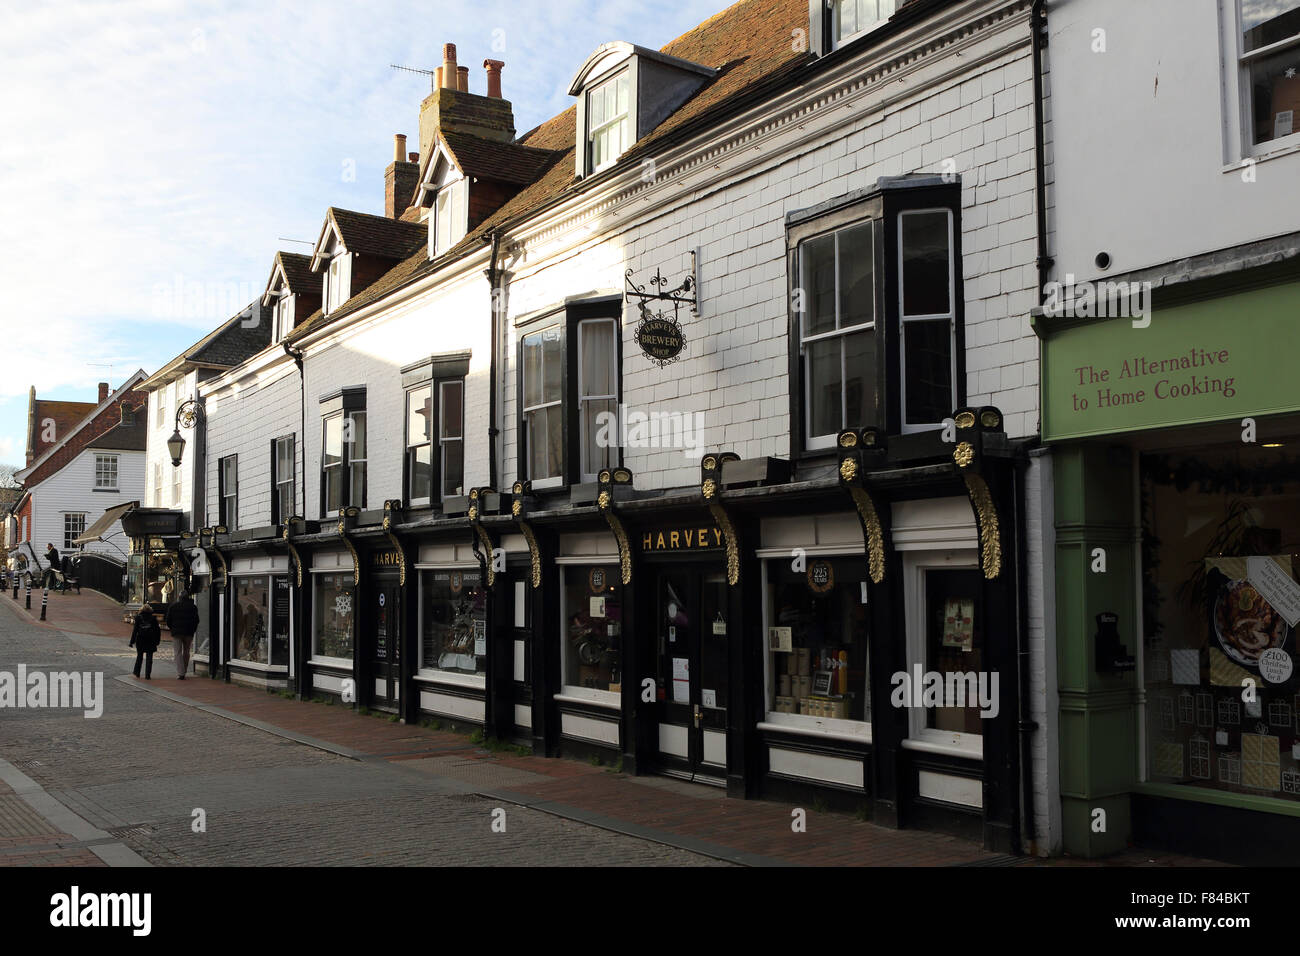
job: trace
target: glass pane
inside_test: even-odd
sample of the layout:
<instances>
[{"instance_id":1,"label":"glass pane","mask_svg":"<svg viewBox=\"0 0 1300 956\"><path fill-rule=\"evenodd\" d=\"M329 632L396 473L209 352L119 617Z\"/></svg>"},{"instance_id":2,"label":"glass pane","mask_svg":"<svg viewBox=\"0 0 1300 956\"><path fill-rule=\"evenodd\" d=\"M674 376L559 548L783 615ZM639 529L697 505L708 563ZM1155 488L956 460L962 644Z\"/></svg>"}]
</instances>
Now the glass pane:
<instances>
[{"instance_id":1,"label":"glass pane","mask_svg":"<svg viewBox=\"0 0 1300 956\"><path fill-rule=\"evenodd\" d=\"M351 424L351 434L344 437L349 439L348 459L362 459L366 458L367 437L366 414L362 412L355 412L350 416Z\"/></svg>"},{"instance_id":2,"label":"glass pane","mask_svg":"<svg viewBox=\"0 0 1300 956\"><path fill-rule=\"evenodd\" d=\"M269 579L264 577L240 577L235 579L233 623L234 658L264 664L269 663Z\"/></svg>"},{"instance_id":3,"label":"glass pane","mask_svg":"<svg viewBox=\"0 0 1300 956\"><path fill-rule=\"evenodd\" d=\"M603 468L612 466L616 461L614 450L618 439L617 410L615 400L587 400L582 403L582 466L584 475L595 475Z\"/></svg>"},{"instance_id":4,"label":"glass pane","mask_svg":"<svg viewBox=\"0 0 1300 956\"><path fill-rule=\"evenodd\" d=\"M874 321L874 271L872 227L869 223L845 230L838 234L840 279L839 283L840 327L848 327Z\"/></svg>"},{"instance_id":5,"label":"glass pane","mask_svg":"<svg viewBox=\"0 0 1300 956\"><path fill-rule=\"evenodd\" d=\"M440 400L441 404L440 415L441 421L440 438L461 438L463 430L463 384L457 381L441 383L440 388Z\"/></svg>"},{"instance_id":6,"label":"glass pane","mask_svg":"<svg viewBox=\"0 0 1300 956\"><path fill-rule=\"evenodd\" d=\"M325 493L324 510L329 517L335 515L341 506L342 478L341 466L336 465L327 469L325 473Z\"/></svg>"},{"instance_id":7,"label":"glass pane","mask_svg":"<svg viewBox=\"0 0 1300 956\"><path fill-rule=\"evenodd\" d=\"M351 483L350 490L349 505L361 508L365 508L365 492L366 466L363 462L351 464L350 469Z\"/></svg>"},{"instance_id":8,"label":"glass pane","mask_svg":"<svg viewBox=\"0 0 1300 956\"><path fill-rule=\"evenodd\" d=\"M629 108L629 77L625 74L618 78L617 83L617 102L616 109L618 114L623 114L628 112Z\"/></svg>"},{"instance_id":9,"label":"glass pane","mask_svg":"<svg viewBox=\"0 0 1300 956\"><path fill-rule=\"evenodd\" d=\"M324 427L324 441L323 462L326 466L340 462L342 457L342 416L336 416L326 420Z\"/></svg>"},{"instance_id":10,"label":"glass pane","mask_svg":"<svg viewBox=\"0 0 1300 956\"><path fill-rule=\"evenodd\" d=\"M542 400L547 403L561 401L564 357L563 348L563 338L560 328L556 327L542 332L543 344L543 391Z\"/></svg>"},{"instance_id":11,"label":"glass pane","mask_svg":"<svg viewBox=\"0 0 1300 956\"><path fill-rule=\"evenodd\" d=\"M1253 143L1260 144L1300 131L1300 47L1293 47L1256 62L1250 68L1251 112Z\"/></svg>"},{"instance_id":12,"label":"glass pane","mask_svg":"<svg viewBox=\"0 0 1300 956\"><path fill-rule=\"evenodd\" d=\"M614 341L614 323L610 321L588 321L580 324L579 333L581 347L580 366L581 397L614 395L615 362Z\"/></svg>"},{"instance_id":13,"label":"glass pane","mask_svg":"<svg viewBox=\"0 0 1300 956\"><path fill-rule=\"evenodd\" d=\"M315 603L313 624L315 653L322 656L351 659L353 654L353 595L350 588L351 574L314 574Z\"/></svg>"},{"instance_id":14,"label":"glass pane","mask_svg":"<svg viewBox=\"0 0 1300 956\"><path fill-rule=\"evenodd\" d=\"M769 711L869 722L871 717L868 646L869 614L862 593L867 571L861 558L810 560L806 571L792 571L790 561L768 561L770 618L774 627L790 629L790 641L779 648L769 647L771 683L768 688ZM830 693L814 694L814 682L819 671L831 673ZM810 586L815 579L819 591Z\"/></svg>"},{"instance_id":15,"label":"glass pane","mask_svg":"<svg viewBox=\"0 0 1300 956\"><path fill-rule=\"evenodd\" d=\"M598 87L589 94L589 117L588 122L590 127L594 128L602 124L605 119L605 101L602 89Z\"/></svg>"},{"instance_id":16,"label":"glass pane","mask_svg":"<svg viewBox=\"0 0 1300 956\"><path fill-rule=\"evenodd\" d=\"M924 315L945 314L950 311L950 260L947 210L902 214L901 219L903 274L903 311L905 315Z\"/></svg>"},{"instance_id":17,"label":"glass pane","mask_svg":"<svg viewBox=\"0 0 1300 956\"><path fill-rule=\"evenodd\" d=\"M543 354L541 333L535 333L523 337L523 377L524 405L527 409L542 404L542 364Z\"/></svg>"},{"instance_id":18,"label":"glass pane","mask_svg":"<svg viewBox=\"0 0 1300 956\"><path fill-rule=\"evenodd\" d=\"M278 501L279 519L282 524L294 515L294 504L293 485L290 483L279 485L278 492Z\"/></svg>"},{"instance_id":19,"label":"glass pane","mask_svg":"<svg viewBox=\"0 0 1300 956\"><path fill-rule=\"evenodd\" d=\"M409 391L407 398L407 445L417 445L429 440L431 432L430 423L432 390L429 385Z\"/></svg>"},{"instance_id":20,"label":"glass pane","mask_svg":"<svg viewBox=\"0 0 1300 956\"><path fill-rule=\"evenodd\" d=\"M952 384L952 338L950 320L940 320L906 323L904 330L906 424L936 424L951 414L956 404Z\"/></svg>"},{"instance_id":21,"label":"glass pane","mask_svg":"<svg viewBox=\"0 0 1300 956\"><path fill-rule=\"evenodd\" d=\"M803 297L804 301L803 336L808 337L835 329L835 235L828 235L804 243L801 248L803 271Z\"/></svg>"},{"instance_id":22,"label":"glass pane","mask_svg":"<svg viewBox=\"0 0 1300 956\"><path fill-rule=\"evenodd\" d=\"M946 693L949 681L960 696L946 697L946 704L962 699L964 706L925 707L925 726L935 729L982 736L981 703L992 709L990 677L982 666L985 653L980 573L975 570L927 570L924 579L926 610L926 657L923 670L944 675Z\"/></svg>"},{"instance_id":23,"label":"glass pane","mask_svg":"<svg viewBox=\"0 0 1300 956\"><path fill-rule=\"evenodd\" d=\"M1241 25L1243 32L1243 52L1249 52L1300 34L1300 0L1241 0Z\"/></svg>"},{"instance_id":24,"label":"glass pane","mask_svg":"<svg viewBox=\"0 0 1300 956\"><path fill-rule=\"evenodd\" d=\"M526 419L527 446L529 469L528 477L533 480L543 479L551 476L548 462L547 439L547 411L543 409L527 414Z\"/></svg>"},{"instance_id":25,"label":"glass pane","mask_svg":"<svg viewBox=\"0 0 1300 956\"><path fill-rule=\"evenodd\" d=\"M849 36L856 32L856 7L855 0L835 0L838 11L839 24L838 35L841 39Z\"/></svg>"},{"instance_id":26,"label":"glass pane","mask_svg":"<svg viewBox=\"0 0 1300 956\"><path fill-rule=\"evenodd\" d=\"M422 500L430 498L432 486L431 446L427 444L413 448L411 452L410 497L414 500Z\"/></svg>"},{"instance_id":27,"label":"glass pane","mask_svg":"<svg viewBox=\"0 0 1300 956\"><path fill-rule=\"evenodd\" d=\"M834 435L841 429L843 416L842 400L841 341L837 337L812 343L806 347L807 366L806 375L809 400L808 421L809 437Z\"/></svg>"},{"instance_id":28,"label":"glass pane","mask_svg":"<svg viewBox=\"0 0 1300 956\"><path fill-rule=\"evenodd\" d=\"M294 468L294 442L292 438L279 440L277 444L277 477L281 480L288 480L292 476Z\"/></svg>"},{"instance_id":29,"label":"glass pane","mask_svg":"<svg viewBox=\"0 0 1300 956\"><path fill-rule=\"evenodd\" d=\"M845 427L859 428L866 425L878 424L876 397L876 355L874 330L845 336L843 340L845 352L845 392L846 416Z\"/></svg>"},{"instance_id":30,"label":"glass pane","mask_svg":"<svg viewBox=\"0 0 1300 956\"><path fill-rule=\"evenodd\" d=\"M621 685L620 651L622 616L622 591L617 565L596 565L592 566L572 566L564 568L564 628L567 641L564 652L564 682L569 685L604 691L617 691Z\"/></svg>"},{"instance_id":31,"label":"glass pane","mask_svg":"<svg viewBox=\"0 0 1300 956\"><path fill-rule=\"evenodd\" d=\"M562 407L553 406L546 409L547 425L547 474L551 476L558 476L562 474L563 451L563 416Z\"/></svg>"},{"instance_id":32,"label":"glass pane","mask_svg":"<svg viewBox=\"0 0 1300 956\"><path fill-rule=\"evenodd\" d=\"M463 460L464 446L462 441L452 441L443 445L443 457L442 492L443 496L452 495L459 495L463 493Z\"/></svg>"},{"instance_id":33,"label":"glass pane","mask_svg":"<svg viewBox=\"0 0 1300 956\"><path fill-rule=\"evenodd\" d=\"M471 570L436 570L421 572L421 587L423 602L420 667L430 669L436 669L468 674L483 673L486 662L486 591L479 586L479 572Z\"/></svg>"}]
</instances>

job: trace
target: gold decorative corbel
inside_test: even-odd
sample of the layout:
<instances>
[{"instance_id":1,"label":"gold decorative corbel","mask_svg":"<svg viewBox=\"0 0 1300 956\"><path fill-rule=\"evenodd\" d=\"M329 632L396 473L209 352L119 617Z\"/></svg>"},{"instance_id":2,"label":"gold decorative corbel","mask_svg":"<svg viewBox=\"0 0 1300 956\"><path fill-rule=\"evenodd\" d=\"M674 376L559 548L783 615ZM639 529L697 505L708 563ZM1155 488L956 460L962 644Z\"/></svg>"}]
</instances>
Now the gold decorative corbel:
<instances>
[{"instance_id":1,"label":"gold decorative corbel","mask_svg":"<svg viewBox=\"0 0 1300 956\"><path fill-rule=\"evenodd\" d=\"M885 557L886 551L881 521L873 500L864 482L868 460L883 457L883 436L872 426L859 431L845 430L836 437L840 458L839 480L854 502L863 532L870 581L879 585L884 579L886 563Z\"/></svg>"},{"instance_id":2,"label":"gold decorative corbel","mask_svg":"<svg viewBox=\"0 0 1300 956\"><path fill-rule=\"evenodd\" d=\"M625 585L630 585L632 578L632 561L630 541L625 528L613 508L615 486L631 486L633 479L632 473L628 469L620 467L615 469L604 469L597 475L600 489L597 498L597 505L614 535L619 550L621 582Z\"/></svg>"},{"instance_id":3,"label":"gold decorative corbel","mask_svg":"<svg viewBox=\"0 0 1300 956\"><path fill-rule=\"evenodd\" d=\"M283 526L282 537L285 541L289 555L294 564L296 571L296 586L301 589L303 581L303 563L299 553L289 536L290 528L293 524L294 518L290 518L288 522Z\"/></svg>"},{"instance_id":4,"label":"gold decorative corbel","mask_svg":"<svg viewBox=\"0 0 1300 956\"><path fill-rule=\"evenodd\" d=\"M531 525L525 519L524 499L531 489L526 482L516 481L512 487L511 515L521 531L528 545L530 556L530 580L532 588L536 589L541 587L541 564L539 547Z\"/></svg>"},{"instance_id":5,"label":"gold decorative corbel","mask_svg":"<svg viewBox=\"0 0 1300 956\"><path fill-rule=\"evenodd\" d=\"M469 494L470 504L468 510L468 520L478 542L476 549L481 548L481 561L487 588L492 588L495 583L495 573L493 557L493 548L490 536L480 523L481 515L481 502L483 493L492 493L492 488L471 488Z\"/></svg>"},{"instance_id":6,"label":"gold decorative corbel","mask_svg":"<svg viewBox=\"0 0 1300 956\"><path fill-rule=\"evenodd\" d=\"M397 500L385 500L384 505L384 515L382 526L386 536L398 555L399 585L403 587L406 583L407 563L404 549L392 528L394 521L394 514L401 506L401 502Z\"/></svg>"},{"instance_id":7,"label":"gold decorative corbel","mask_svg":"<svg viewBox=\"0 0 1300 956\"><path fill-rule=\"evenodd\" d=\"M351 555L354 563L353 577L355 586L360 586L361 564L358 552L347 536L347 526L346 517L355 516L359 511L355 508L339 509L338 533L344 544Z\"/></svg>"},{"instance_id":8,"label":"gold decorative corbel","mask_svg":"<svg viewBox=\"0 0 1300 956\"><path fill-rule=\"evenodd\" d=\"M740 546L739 539L729 515L721 503L721 473L723 464L727 461L739 460L739 456L733 453L706 454L701 463L702 474L701 491L704 501L724 539L726 552L727 572L727 580L730 587L739 584L740 574L739 556Z\"/></svg>"},{"instance_id":9,"label":"gold decorative corbel","mask_svg":"<svg viewBox=\"0 0 1300 956\"><path fill-rule=\"evenodd\" d=\"M996 579L1000 574L1002 562L1002 554L998 514L987 485L982 476L976 473L965 473L963 476L976 514L981 544L981 562L984 575L989 580Z\"/></svg>"},{"instance_id":10,"label":"gold decorative corbel","mask_svg":"<svg viewBox=\"0 0 1300 956\"><path fill-rule=\"evenodd\" d=\"M1003 560L999 518L994 500L980 469L985 433L1002 431L1003 419L999 409L989 406L979 410L978 415L972 409L958 409L953 415L958 441L953 453L954 464L963 479L976 517L981 547L981 567L986 579L993 580L1000 575Z\"/></svg>"}]
</instances>

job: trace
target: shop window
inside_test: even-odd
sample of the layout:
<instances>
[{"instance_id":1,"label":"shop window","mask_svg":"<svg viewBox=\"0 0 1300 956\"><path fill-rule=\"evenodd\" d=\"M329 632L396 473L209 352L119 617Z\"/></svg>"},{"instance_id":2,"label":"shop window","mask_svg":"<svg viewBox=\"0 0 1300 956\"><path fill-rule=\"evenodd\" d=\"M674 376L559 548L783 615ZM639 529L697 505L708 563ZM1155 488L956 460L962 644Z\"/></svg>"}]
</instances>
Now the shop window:
<instances>
[{"instance_id":1,"label":"shop window","mask_svg":"<svg viewBox=\"0 0 1300 956\"><path fill-rule=\"evenodd\" d=\"M864 557L809 559L805 571L792 570L788 559L768 562L768 712L778 714L800 714L817 718L870 723L871 715L868 644L870 629L865 593L867 577Z\"/></svg>"},{"instance_id":2,"label":"shop window","mask_svg":"<svg viewBox=\"0 0 1300 956\"><path fill-rule=\"evenodd\" d=\"M105 490L116 491L119 487L118 464L119 456L95 454L95 483L94 487L98 490Z\"/></svg>"},{"instance_id":3,"label":"shop window","mask_svg":"<svg viewBox=\"0 0 1300 956\"><path fill-rule=\"evenodd\" d=\"M1234 4L1238 29L1235 53L1245 138L1249 153L1256 147L1272 148L1284 141L1288 144L1299 141L1290 139L1300 133L1300 0L1228 0Z\"/></svg>"},{"instance_id":4,"label":"shop window","mask_svg":"<svg viewBox=\"0 0 1300 956\"><path fill-rule=\"evenodd\" d=\"M342 508L353 507L364 509L366 505L368 453L368 428L364 388L353 387L339 391L321 402L322 424L321 489L321 517L334 517Z\"/></svg>"},{"instance_id":5,"label":"shop window","mask_svg":"<svg viewBox=\"0 0 1300 956\"><path fill-rule=\"evenodd\" d=\"M64 535L63 552L78 550L72 542L86 531L85 513L64 513Z\"/></svg>"},{"instance_id":6,"label":"shop window","mask_svg":"<svg viewBox=\"0 0 1300 956\"><path fill-rule=\"evenodd\" d=\"M272 495L272 524L282 524L295 515L296 495L296 475L295 436L289 435L272 440L271 455Z\"/></svg>"},{"instance_id":7,"label":"shop window","mask_svg":"<svg viewBox=\"0 0 1300 956\"><path fill-rule=\"evenodd\" d=\"M238 529L238 501L237 454L219 459L219 523L231 533Z\"/></svg>"},{"instance_id":8,"label":"shop window","mask_svg":"<svg viewBox=\"0 0 1300 956\"><path fill-rule=\"evenodd\" d=\"M272 666L288 666L288 589L274 588L275 577L263 575L234 577L232 620L233 659L253 663Z\"/></svg>"},{"instance_id":9,"label":"shop window","mask_svg":"<svg viewBox=\"0 0 1300 956\"><path fill-rule=\"evenodd\" d=\"M519 385L523 400L520 406L520 473L538 489L572 482L593 482L601 469L619 464L617 423L620 392L620 328L618 320L608 314L609 304L597 303L570 307L566 322L530 331L521 336Z\"/></svg>"},{"instance_id":10,"label":"shop window","mask_svg":"<svg viewBox=\"0 0 1300 956\"><path fill-rule=\"evenodd\" d=\"M353 658L354 636L354 592L352 571L344 573L318 573L313 575L314 605L312 650L314 657L344 661L350 664Z\"/></svg>"},{"instance_id":11,"label":"shop window","mask_svg":"<svg viewBox=\"0 0 1300 956\"><path fill-rule=\"evenodd\" d=\"M486 591L481 585L479 570L441 569L421 571L421 620L420 669L472 675L483 675L486 667Z\"/></svg>"},{"instance_id":12,"label":"shop window","mask_svg":"<svg viewBox=\"0 0 1300 956\"><path fill-rule=\"evenodd\" d=\"M622 589L617 565L569 565L564 568L562 657L566 690L578 688L604 695L617 694L621 689L621 636L623 620ZM611 702L617 703L618 697L612 697Z\"/></svg>"},{"instance_id":13,"label":"shop window","mask_svg":"<svg viewBox=\"0 0 1300 956\"><path fill-rule=\"evenodd\" d=\"M929 176L909 190L897 188L916 179L904 176L867 197L850 196L840 206L793 213L787 238L791 281L791 357L795 371L790 384L796 449L809 453L833 448L839 431L873 425L893 434L936 430L963 400L962 309L959 262L960 186Z\"/></svg>"},{"instance_id":14,"label":"shop window","mask_svg":"<svg viewBox=\"0 0 1300 956\"><path fill-rule=\"evenodd\" d=\"M1300 774L1300 733L1294 708L1300 665L1290 613L1300 600L1300 460L1284 455L1295 441L1280 440L1274 448L1249 446L1184 455L1147 454L1141 458L1144 600L1141 648L1146 695L1153 704L1146 712L1146 776L1150 781L1290 800L1300 797L1283 786L1289 775ZM1249 678L1257 688L1255 700L1241 700L1242 683ZM1194 710L1195 724L1183 718L1187 700ZM1175 751L1188 754L1186 765L1171 758Z\"/></svg>"}]
</instances>

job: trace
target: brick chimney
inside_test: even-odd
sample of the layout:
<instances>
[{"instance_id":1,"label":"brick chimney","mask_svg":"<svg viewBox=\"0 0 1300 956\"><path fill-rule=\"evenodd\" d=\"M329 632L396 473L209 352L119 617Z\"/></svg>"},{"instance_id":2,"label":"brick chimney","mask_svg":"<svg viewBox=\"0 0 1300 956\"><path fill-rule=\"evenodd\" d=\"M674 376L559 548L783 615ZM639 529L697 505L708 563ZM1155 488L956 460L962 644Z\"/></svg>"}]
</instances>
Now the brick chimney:
<instances>
[{"instance_id":1,"label":"brick chimney","mask_svg":"<svg viewBox=\"0 0 1300 956\"><path fill-rule=\"evenodd\" d=\"M400 218L410 202L415 191L419 176L418 154L410 154L416 161L407 161L406 134L395 134L394 149L394 159L385 172L385 216L391 219Z\"/></svg>"},{"instance_id":2,"label":"brick chimney","mask_svg":"<svg viewBox=\"0 0 1300 956\"><path fill-rule=\"evenodd\" d=\"M98 385L98 403L103 403L108 398L109 392L109 383L105 382L100 382Z\"/></svg>"},{"instance_id":3,"label":"brick chimney","mask_svg":"<svg viewBox=\"0 0 1300 956\"><path fill-rule=\"evenodd\" d=\"M448 43L443 46L443 62L435 79L436 89L422 102L420 111L419 152L421 159L428 157L434 137L440 129L454 130L497 142L511 142L516 134L511 104L500 96L500 77L501 61L484 61L488 71L488 96L468 92L468 68L458 66L456 44Z\"/></svg>"},{"instance_id":4,"label":"brick chimney","mask_svg":"<svg viewBox=\"0 0 1300 956\"><path fill-rule=\"evenodd\" d=\"M487 80L487 97L497 99L502 98L501 81L501 71L505 64L501 60L485 59L483 65L486 70Z\"/></svg>"}]
</instances>

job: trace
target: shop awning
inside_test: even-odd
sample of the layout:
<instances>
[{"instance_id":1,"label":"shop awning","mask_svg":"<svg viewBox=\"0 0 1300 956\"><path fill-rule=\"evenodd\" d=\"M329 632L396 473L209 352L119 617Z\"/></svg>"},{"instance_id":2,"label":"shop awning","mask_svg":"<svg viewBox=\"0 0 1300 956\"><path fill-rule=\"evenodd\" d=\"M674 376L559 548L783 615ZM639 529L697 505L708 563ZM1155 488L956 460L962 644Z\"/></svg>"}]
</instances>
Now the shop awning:
<instances>
[{"instance_id":1,"label":"shop awning","mask_svg":"<svg viewBox=\"0 0 1300 956\"><path fill-rule=\"evenodd\" d=\"M125 513L139 506L139 501L132 501L127 503L110 508L77 538L73 539L72 544L78 546L100 541L121 518Z\"/></svg>"}]
</instances>

